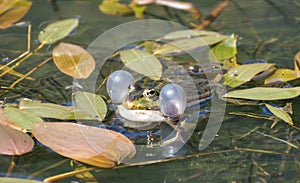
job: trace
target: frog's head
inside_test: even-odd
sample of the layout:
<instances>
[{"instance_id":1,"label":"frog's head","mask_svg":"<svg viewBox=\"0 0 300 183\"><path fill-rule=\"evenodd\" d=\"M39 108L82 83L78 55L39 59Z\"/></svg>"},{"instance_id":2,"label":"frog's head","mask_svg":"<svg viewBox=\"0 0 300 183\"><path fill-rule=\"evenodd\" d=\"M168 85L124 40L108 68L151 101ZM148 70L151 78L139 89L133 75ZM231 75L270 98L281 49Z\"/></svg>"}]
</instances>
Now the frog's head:
<instances>
[{"instance_id":1,"label":"frog's head","mask_svg":"<svg viewBox=\"0 0 300 183\"><path fill-rule=\"evenodd\" d=\"M159 93L156 89L149 87L142 88L139 84L131 84L133 85L129 85L128 92L128 94L123 101L123 106L128 109L137 110L135 109L144 110L155 110L159 109Z\"/></svg>"}]
</instances>

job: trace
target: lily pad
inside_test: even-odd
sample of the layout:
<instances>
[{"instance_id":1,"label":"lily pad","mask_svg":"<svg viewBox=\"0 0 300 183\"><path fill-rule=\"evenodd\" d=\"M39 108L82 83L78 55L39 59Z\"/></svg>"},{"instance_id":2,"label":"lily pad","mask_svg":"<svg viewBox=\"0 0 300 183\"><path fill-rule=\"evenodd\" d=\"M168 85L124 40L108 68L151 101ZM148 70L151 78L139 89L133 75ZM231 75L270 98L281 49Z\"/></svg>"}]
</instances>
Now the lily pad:
<instances>
[{"instance_id":1,"label":"lily pad","mask_svg":"<svg viewBox=\"0 0 300 183\"><path fill-rule=\"evenodd\" d=\"M300 87L288 88L283 88L265 87L257 87L253 88L240 90L235 90L231 92L225 94L223 97L228 98L236 98L254 100L264 100L268 101L273 100L280 100L294 98L300 95Z\"/></svg>"},{"instance_id":2,"label":"lily pad","mask_svg":"<svg viewBox=\"0 0 300 183\"><path fill-rule=\"evenodd\" d=\"M42 123L37 123L34 127L32 132L34 136L38 140L43 144L47 146L57 153L62 155L79 161L85 163L95 166L105 168L109 168L114 166L125 160L133 157L136 151L134 146L132 142L126 137L119 133L110 130L104 129L88 126L72 123L58 122L46 122Z\"/></svg>"},{"instance_id":3,"label":"lily pad","mask_svg":"<svg viewBox=\"0 0 300 183\"><path fill-rule=\"evenodd\" d=\"M150 77L151 79L158 80L161 78L162 74L162 66L159 60L153 55L147 52L135 49L129 49L131 50L126 50L120 51L120 55L121 59L126 66L134 71L144 75Z\"/></svg>"},{"instance_id":4,"label":"lily pad","mask_svg":"<svg viewBox=\"0 0 300 183\"><path fill-rule=\"evenodd\" d=\"M55 64L60 71L72 77L80 79L84 79L88 77L93 71L95 67L95 61L91 55L84 49L76 45L71 44L67 43L61 43L53 49L53 51L52 56Z\"/></svg>"},{"instance_id":5,"label":"lily pad","mask_svg":"<svg viewBox=\"0 0 300 183\"><path fill-rule=\"evenodd\" d=\"M34 145L34 142L30 136L25 133L22 132L11 128L6 126L0 125L0 154L11 155L21 155L31 151Z\"/></svg>"},{"instance_id":6,"label":"lily pad","mask_svg":"<svg viewBox=\"0 0 300 183\"><path fill-rule=\"evenodd\" d=\"M236 87L237 87L249 81L256 76L256 75L265 71L272 67L274 67L274 64L270 64L259 63L255 64L250 64L240 65L231 69L225 74L224 75L225 80L224 83L225 84L233 88Z\"/></svg>"},{"instance_id":7,"label":"lily pad","mask_svg":"<svg viewBox=\"0 0 300 183\"><path fill-rule=\"evenodd\" d=\"M77 92L75 95L75 100L78 107L85 112L91 116L91 117L96 118L100 121L101 121L105 118L107 111L107 107L105 102L102 98L101 96L92 93L84 92Z\"/></svg>"},{"instance_id":8,"label":"lily pad","mask_svg":"<svg viewBox=\"0 0 300 183\"><path fill-rule=\"evenodd\" d=\"M32 130L33 127L35 123L44 121L39 117L39 116L33 113L15 108L11 107L6 107L4 110L4 112L7 118L11 121L18 125L18 126L27 130Z\"/></svg>"},{"instance_id":9,"label":"lily pad","mask_svg":"<svg viewBox=\"0 0 300 183\"><path fill-rule=\"evenodd\" d=\"M32 4L32 2L25 0L3 0L1 1L0 2L0 29L5 29L9 27L14 23L18 21L22 18L23 18L30 8Z\"/></svg>"},{"instance_id":10,"label":"lily pad","mask_svg":"<svg viewBox=\"0 0 300 183\"><path fill-rule=\"evenodd\" d=\"M66 37L78 26L79 22L79 20L74 18L70 18L72 19L67 19L51 23L45 29L39 33L38 37L39 41L43 44L52 44Z\"/></svg>"},{"instance_id":11,"label":"lily pad","mask_svg":"<svg viewBox=\"0 0 300 183\"><path fill-rule=\"evenodd\" d=\"M291 117L287 112L282 109L278 108L268 104L265 104L266 107L277 117L284 121L290 125L293 125L293 121Z\"/></svg>"}]
</instances>

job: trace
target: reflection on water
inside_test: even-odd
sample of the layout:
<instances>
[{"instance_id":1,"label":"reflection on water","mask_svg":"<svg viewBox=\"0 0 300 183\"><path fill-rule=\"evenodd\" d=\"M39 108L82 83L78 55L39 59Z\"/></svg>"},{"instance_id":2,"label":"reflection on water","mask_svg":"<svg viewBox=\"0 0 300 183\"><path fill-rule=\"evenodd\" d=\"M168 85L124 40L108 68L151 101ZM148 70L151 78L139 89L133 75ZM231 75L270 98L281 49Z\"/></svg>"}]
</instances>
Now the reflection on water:
<instances>
[{"instance_id":1,"label":"reflection on water","mask_svg":"<svg viewBox=\"0 0 300 183\"><path fill-rule=\"evenodd\" d=\"M105 182L281 182L285 181L294 182L300 180L300 156L299 149L289 146L278 138L291 143L299 147L300 132L281 122L271 129L272 121L250 118L242 116L227 115L215 140L203 151L204 155L196 157L139 167L123 168L117 170L111 169L103 171L92 171L93 175L97 180ZM262 58L283 67L293 68L293 57L300 47L299 23L300 19L300 2L295 0L291 1L279 1L271 0L257 1L233 0L220 16L208 29L219 31L227 34L236 33L240 38L238 58L239 62L255 58ZM60 17L66 18L80 15L81 19L81 24L76 34L64 41L86 46L106 30L120 24L135 19L131 16L123 17L117 16L113 17L105 15L98 11L98 1L57 1L59 13L55 12L47 0L34 0L32 10L23 18L32 22L32 47L37 46L36 39L38 33L43 22L55 20ZM13 102L21 97L25 97L59 103L71 101L71 91L65 88L72 85L72 79L60 73L55 67L53 63L49 63L31 76L39 79L35 82L25 81L17 86L15 90L5 95L0 99L7 97L8 102ZM39 145L30 153L13 159L17 164L12 173L22 175L26 177L40 170L59 162L64 158ZM26 28L19 27L7 29L0 32L1 45L0 50L2 63L26 50ZM26 71L42 61L54 47L50 45L17 69L20 73ZM54 168L33 175L42 178L74 170L67 161ZM189 143L189 154L197 154L198 141L201 137L205 124L205 119L198 124L197 130ZM185 17L178 18L174 9L168 15L163 8L153 7L148 10L158 13L160 17L183 21ZM195 5L201 9L203 14L208 14L219 1L194 1ZM13 157L5 156L0 156L0 172L5 174ZM227 111L250 111L260 114L256 107L236 107L228 105ZM11 75L0 78L1 86L6 86L17 78ZM300 102L297 98L292 100L294 111L298 111ZM299 127L299 114L295 113L293 117ZM69 182L77 178L71 178L64 181ZM185 13L179 13L180 16L185 16ZM296 80L293 85L299 84Z\"/></svg>"}]
</instances>

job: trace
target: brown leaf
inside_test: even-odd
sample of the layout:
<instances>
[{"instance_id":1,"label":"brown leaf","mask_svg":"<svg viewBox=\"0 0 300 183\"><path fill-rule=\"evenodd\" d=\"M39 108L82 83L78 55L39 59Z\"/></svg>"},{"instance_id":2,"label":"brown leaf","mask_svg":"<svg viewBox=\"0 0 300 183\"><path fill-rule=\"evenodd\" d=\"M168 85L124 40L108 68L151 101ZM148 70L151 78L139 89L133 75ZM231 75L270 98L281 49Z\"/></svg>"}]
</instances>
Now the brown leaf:
<instances>
[{"instance_id":1,"label":"brown leaf","mask_svg":"<svg viewBox=\"0 0 300 183\"><path fill-rule=\"evenodd\" d=\"M0 154L11 155L19 155L24 154L32 150L33 146L34 146L34 142L29 135L19 131L6 126L0 125Z\"/></svg>"},{"instance_id":2,"label":"brown leaf","mask_svg":"<svg viewBox=\"0 0 300 183\"><path fill-rule=\"evenodd\" d=\"M135 154L135 148L131 141L126 137L119 133L109 130L88 126L73 123L61 122L45 122L41 123L37 123L32 131L34 136L42 143L50 148L59 154L82 162L99 167L106 168L112 167L126 159L132 158Z\"/></svg>"},{"instance_id":3,"label":"brown leaf","mask_svg":"<svg viewBox=\"0 0 300 183\"><path fill-rule=\"evenodd\" d=\"M91 74L95 67L95 62L92 56L84 49L76 45L71 44L62 42L57 46L53 49L53 54L52 54L55 65L57 66L60 71L72 77L80 79L84 79L88 77Z\"/></svg>"},{"instance_id":4,"label":"brown leaf","mask_svg":"<svg viewBox=\"0 0 300 183\"><path fill-rule=\"evenodd\" d=\"M300 51L298 51L296 55L294 57L294 70L298 72L300 71Z\"/></svg>"},{"instance_id":5,"label":"brown leaf","mask_svg":"<svg viewBox=\"0 0 300 183\"><path fill-rule=\"evenodd\" d=\"M26 1L28 0L4 0L0 1L0 29L5 29L9 27L14 23L18 21L27 13L31 6L32 2Z\"/></svg>"}]
</instances>

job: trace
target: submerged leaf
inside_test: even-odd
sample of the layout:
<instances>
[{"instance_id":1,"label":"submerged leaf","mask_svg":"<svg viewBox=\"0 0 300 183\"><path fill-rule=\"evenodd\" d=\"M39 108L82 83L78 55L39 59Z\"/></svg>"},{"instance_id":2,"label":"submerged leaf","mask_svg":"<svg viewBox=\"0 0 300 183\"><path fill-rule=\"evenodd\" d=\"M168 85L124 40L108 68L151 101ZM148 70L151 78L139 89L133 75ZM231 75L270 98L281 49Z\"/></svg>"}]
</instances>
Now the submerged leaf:
<instances>
[{"instance_id":1,"label":"submerged leaf","mask_svg":"<svg viewBox=\"0 0 300 183\"><path fill-rule=\"evenodd\" d=\"M235 90L226 94L222 96L228 98L237 98L255 100L279 100L288 99L296 97L300 95L300 87L288 88L283 88L265 87L257 87L253 88L240 90Z\"/></svg>"},{"instance_id":2,"label":"submerged leaf","mask_svg":"<svg viewBox=\"0 0 300 183\"><path fill-rule=\"evenodd\" d=\"M130 14L134 11L132 9L125 4L123 4L119 3L119 0L103 0L101 4L99 6L99 10L104 13L110 15L123 15Z\"/></svg>"},{"instance_id":3,"label":"submerged leaf","mask_svg":"<svg viewBox=\"0 0 300 183\"><path fill-rule=\"evenodd\" d=\"M121 59L126 66L134 71L149 77L152 79L157 80L161 78L162 74L162 66L160 62L155 56L150 54L150 53L144 51L133 49L129 50L126 50L120 51L120 55Z\"/></svg>"},{"instance_id":4,"label":"submerged leaf","mask_svg":"<svg viewBox=\"0 0 300 183\"><path fill-rule=\"evenodd\" d=\"M0 154L11 155L21 155L26 153L32 150L33 146L34 146L34 142L30 136L25 133L22 132L11 128L6 126L0 125Z\"/></svg>"},{"instance_id":5,"label":"submerged leaf","mask_svg":"<svg viewBox=\"0 0 300 183\"><path fill-rule=\"evenodd\" d=\"M64 38L68 36L78 25L80 20L73 18L69 19L61 20L60 21L54 22L48 25L43 31L39 33L38 37L39 41L43 44L52 44L59 40Z\"/></svg>"},{"instance_id":6,"label":"submerged leaf","mask_svg":"<svg viewBox=\"0 0 300 183\"><path fill-rule=\"evenodd\" d=\"M279 83L285 82L297 79L300 77L300 71L296 71L288 69L277 69L272 75L265 79L264 84Z\"/></svg>"},{"instance_id":7,"label":"submerged leaf","mask_svg":"<svg viewBox=\"0 0 300 183\"><path fill-rule=\"evenodd\" d=\"M0 1L0 29L4 29L9 27L14 23L18 21L22 18L23 18L26 13L27 13L31 6L32 2L25 0L4 0Z\"/></svg>"},{"instance_id":8,"label":"submerged leaf","mask_svg":"<svg viewBox=\"0 0 300 183\"><path fill-rule=\"evenodd\" d=\"M225 74L224 75L225 80L224 83L225 84L231 87L237 87L241 85L246 82L250 81L253 78L258 74L266 71L271 68L271 69L274 68L274 64L270 64L259 63L255 64L250 64L240 65L231 69Z\"/></svg>"},{"instance_id":9,"label":"submerged leaf","mask_svg":"<svg viewBox=\"0 0 300 183\"><path fill-rule=\"evenodd\" d=\"M65 43L61 43L53 49L53 53L52 54L55 65L57 66L60 71L70 76L75 78L84 79L88 77L93 71L95 67L95 62L92 56L84 49L76 45Z\"/></svg>"},{"instance_id":10,"label":"submerged leaf","mask_svg":"<svg viewBox=\"0 0 300 183\"><path fill-rule=\"evenodd\" d=\"M85 112L94 118L96 118L100 121L101 121L105 118L107 111L107 107L105 102L102 98L101 96L92 93L84 92L77 92L75 95L75 100L78 107Z\"/></svg>"},{"instance_id":11,"label":"submerged leaf","mask_svg":"<svg viewBox=\"0 0 300 183\"><path fill-rule=\"evenodd\" d=\"M16 124L22 128L27 129L25 130L30 130L33 128L34 124L38 122L42 122L43 121L40 117L35 114L26 111L11 107L6 107L4 110L5 114L8 119Z\"/></svg>"},{"instance_id":12,"label":"submerged leaf","mask_svg":"<svg viewBox=\"0 0 300 183\"><path fill-rule=\"evenodd\" d=\"M277 117L284 121L290 125L293 125L293 121L290 115L285 111L279 108L272 106L268 104L265 104L266 107Z\"/></svg>"},{"instance_id":13,"label":"submerged leaf","mask_svg":"<svg viewBox=\"0 0 300 183\"><path fill-rule=\"evenodd\" d=\"M228 37L224 35L219 34L221 35L215 36L217 35L209 35L202 37L195 37L187 39L182 39L171 41L157 48L154 52L155 55L176 55L186 53L194 50L199 49L203 47L213 45L222 41Z\"/></svg>"},{"instance_id":14,"label":"submerged leaf","mask_svg":"<svg viewBox=\"0 0 300 183\"><path fill-rule=\"evenodd\" d=\"M126 137L119 133L110 130L104 129L88 126L72 123L58 122L45 122L43 123L37 123L34 128L32 132L34 136L38 140L43 144L47 146L59 154L94 166L105 168L109 168L114 166L127 159L132 158L135 154L135 148L131 141Z\"/></svg>"}]
</instances>

